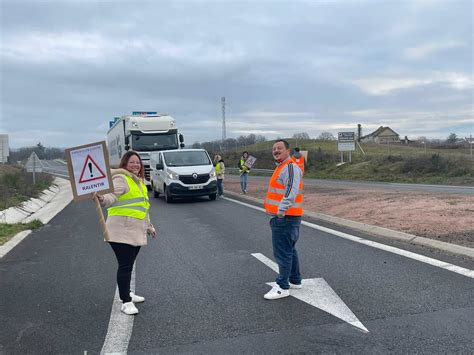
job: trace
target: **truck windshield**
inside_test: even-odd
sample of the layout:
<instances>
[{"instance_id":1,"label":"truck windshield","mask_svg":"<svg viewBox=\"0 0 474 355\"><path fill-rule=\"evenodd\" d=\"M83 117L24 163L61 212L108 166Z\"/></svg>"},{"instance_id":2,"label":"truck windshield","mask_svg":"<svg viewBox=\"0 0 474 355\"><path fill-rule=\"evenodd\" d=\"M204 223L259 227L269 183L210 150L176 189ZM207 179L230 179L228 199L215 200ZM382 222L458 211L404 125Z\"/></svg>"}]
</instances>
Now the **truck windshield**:
<instances>
[{"instance_id":1,"label":"truck windshield","mask_svg":"<svg viewBox=\"0 0 474 355\"><path fill-rule=\"evenodd\" d=\"M202 151L178 151L174 152L167 152L163 154L167 166L188 166L207 165L211 164L210 160L206 152Z\"/></svg>"},{"instance_id":2,"label":"truck windshield","mask_svg":"<svg viewBox=\"0 0 474 355\"><path fill-rule=\"evenodd\" d=\"M142 134L135 132L132 135L132 149L138 151L154 151L163 150L178 149L179 145L178 144L177 133L149 134Z\"/></svg>"}]
</instances>

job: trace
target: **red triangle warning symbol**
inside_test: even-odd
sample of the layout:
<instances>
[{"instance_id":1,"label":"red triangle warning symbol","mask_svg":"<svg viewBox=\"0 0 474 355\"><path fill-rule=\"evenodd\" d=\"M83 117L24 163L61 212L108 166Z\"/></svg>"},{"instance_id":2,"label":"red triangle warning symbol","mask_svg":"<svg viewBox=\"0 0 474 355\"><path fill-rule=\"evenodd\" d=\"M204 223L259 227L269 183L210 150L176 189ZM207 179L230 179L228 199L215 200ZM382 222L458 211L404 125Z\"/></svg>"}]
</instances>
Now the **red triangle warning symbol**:
<instances>
[{"instance_id":1,"label":"red triangle warning symbol","mask_svg":"<svg viewBox=\"0 0 474 355\"><path fill-rule=\"evenodd\" d=\"M83 167L80 178L79 183L83 183L99 179L102 179L106 177L106 176L103 172L90 155L87 155L86 160Z\"/></svg>"}]
</instances>

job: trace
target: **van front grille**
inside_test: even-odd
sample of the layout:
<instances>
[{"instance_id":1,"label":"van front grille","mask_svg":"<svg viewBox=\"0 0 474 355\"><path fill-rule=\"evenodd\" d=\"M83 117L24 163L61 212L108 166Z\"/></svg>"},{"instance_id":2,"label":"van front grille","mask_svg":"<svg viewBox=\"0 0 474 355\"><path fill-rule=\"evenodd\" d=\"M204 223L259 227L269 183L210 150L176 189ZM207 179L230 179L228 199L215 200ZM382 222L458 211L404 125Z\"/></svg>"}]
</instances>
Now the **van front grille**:
<instances>
[{"instance_id":1,"label":"van front grille","mask_svg":"<svg viewBox=\"0 0 474 355\"><path fill-rule=\"evenodd\" d=\"M209 179L209 174L195 174L191 175L179 175L179 180L185 184L201 184L206 183Z\"/></svg>"}]
</instances>

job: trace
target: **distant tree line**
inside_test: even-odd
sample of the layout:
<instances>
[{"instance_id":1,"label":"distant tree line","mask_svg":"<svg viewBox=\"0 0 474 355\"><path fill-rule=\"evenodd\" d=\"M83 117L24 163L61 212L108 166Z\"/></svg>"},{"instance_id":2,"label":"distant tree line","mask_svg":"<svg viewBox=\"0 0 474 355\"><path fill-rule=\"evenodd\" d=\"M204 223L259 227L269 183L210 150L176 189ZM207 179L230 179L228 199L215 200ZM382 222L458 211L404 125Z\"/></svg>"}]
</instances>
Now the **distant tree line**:
<instances>
[{"instance_id":1,"label":"distant tree line","mask_svg":"<svg viewBox=\"0 0 474 355\"><path fill-rule=\"evenodd\" d=\"M45 159L49 160L56 159L64 159L64 150L59 148L45 147L39 142L36 146L28 147L24 147L14 150L10 150L10 154L9 159L10 163L16 163L19 161L25 161L28 159L32 152L36 153L39 159Z\"/></svg>"},{"instance_id":2,"label":"distant tree line","mask_svg":"<svg viewBox=\"0 0 474 355\"><path fill-rule=\"evenodd\" d=\"M230 149L234 148L241 147L263 142L266 142L266 136L261 135L250 134L246 136L242 135L236 138L229 138L223 141L221 140L217 140L205 142L202 143L198 142L193 143L192 148L202 148L211 151Z\"/></svg>"}]
</instances>

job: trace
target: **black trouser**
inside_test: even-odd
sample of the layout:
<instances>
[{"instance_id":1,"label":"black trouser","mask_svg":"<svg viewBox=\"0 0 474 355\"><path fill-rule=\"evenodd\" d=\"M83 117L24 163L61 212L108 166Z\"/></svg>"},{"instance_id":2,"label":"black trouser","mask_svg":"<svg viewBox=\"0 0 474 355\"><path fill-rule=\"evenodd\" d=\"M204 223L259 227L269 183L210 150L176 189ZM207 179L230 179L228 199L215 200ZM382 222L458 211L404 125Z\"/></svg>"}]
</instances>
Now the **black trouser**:
<instances>
[{"instance_id":1,"label":"black trouser","mask_svg":"<svg viewBox=\"0 0 474 355\"><path fill-rule=\"evenodd\" d=\"M109 242L116 256L118 262L117 279L117 283L119 291L120 298L123 303L131 302L130 291L130 285L132 272L134 263L138 254L140 250L140 246L134 246L127 244L113 242Z\"/></svg>"}]
</instances>

